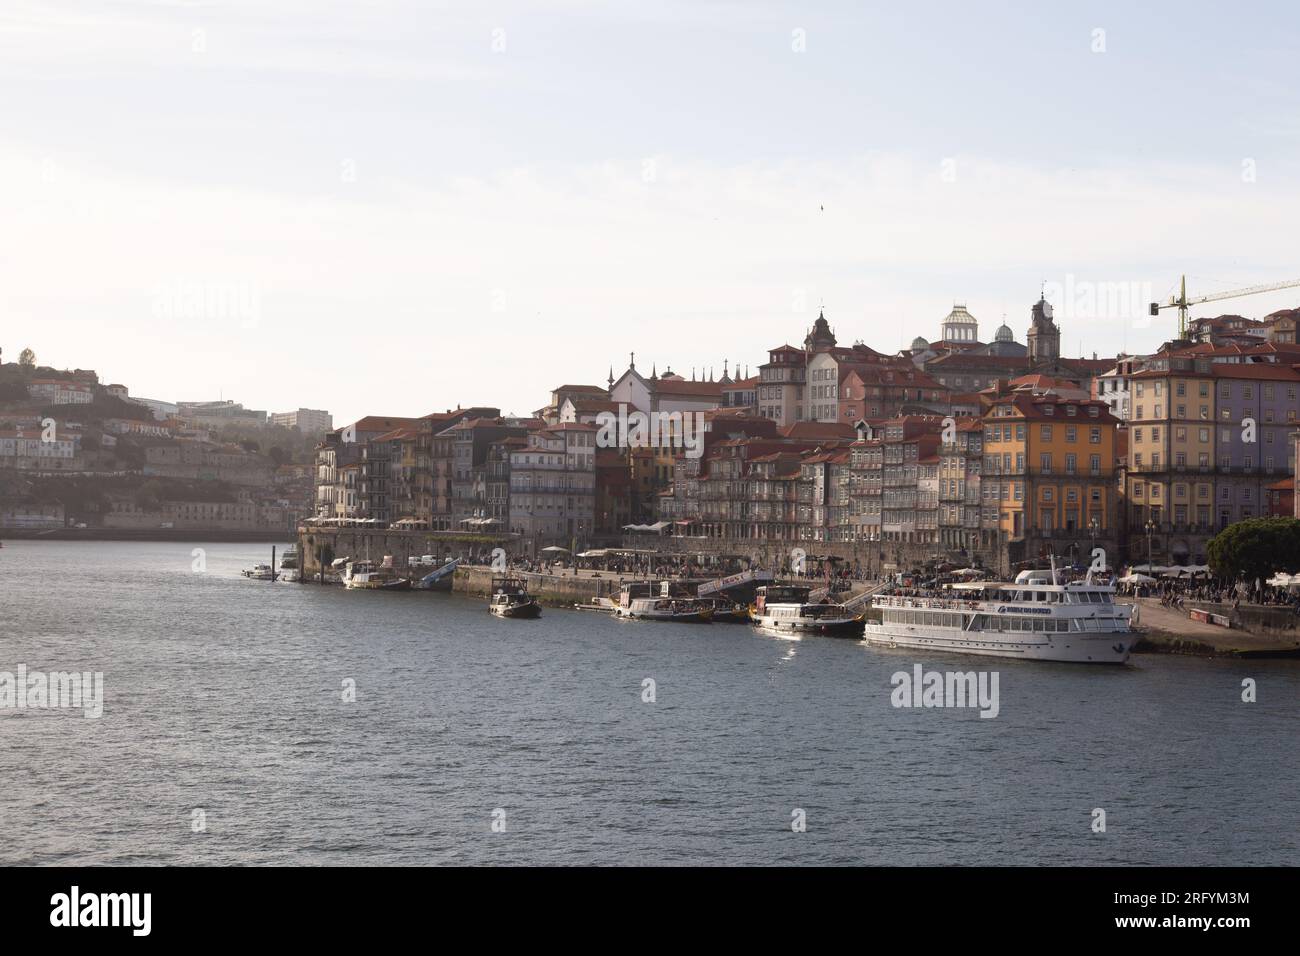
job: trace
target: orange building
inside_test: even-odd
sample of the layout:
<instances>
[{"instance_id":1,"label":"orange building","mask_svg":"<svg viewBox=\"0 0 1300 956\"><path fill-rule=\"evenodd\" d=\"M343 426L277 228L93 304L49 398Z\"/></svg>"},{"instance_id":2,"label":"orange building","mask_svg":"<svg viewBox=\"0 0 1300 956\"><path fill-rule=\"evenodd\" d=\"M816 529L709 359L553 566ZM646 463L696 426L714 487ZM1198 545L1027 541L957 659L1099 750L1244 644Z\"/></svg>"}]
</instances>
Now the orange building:
<instances>
[{"instance_id":1,"label":"orange building","mask_svg":"<svg viewBox=\"0 0 1300 956\"><path fill-rule=\"evenodd\" d=\"M1115 478L1116 432L1119 423L1102 400L1083 398L1066 398L1053 394L1012 393L996 395L984 416L984 465L981 486L981 503L985 527L995 527L1007 547L1009 564L1053 554L1083 563L1093 547L1115 547L1118 490Z\"/></svg>"}]
</instances>

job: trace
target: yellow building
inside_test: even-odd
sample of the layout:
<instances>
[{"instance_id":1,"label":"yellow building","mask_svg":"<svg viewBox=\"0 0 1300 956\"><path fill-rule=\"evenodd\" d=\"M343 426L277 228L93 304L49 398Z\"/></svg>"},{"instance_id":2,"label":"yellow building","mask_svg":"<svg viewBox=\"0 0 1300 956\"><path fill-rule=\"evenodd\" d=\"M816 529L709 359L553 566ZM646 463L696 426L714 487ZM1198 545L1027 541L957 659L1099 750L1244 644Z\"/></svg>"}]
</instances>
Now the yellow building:
<instances>
[{"instance_id":1,"label":"yellow building","mask_svg":"<svg viewBox=\"0 0 1300 956\"><path fill-rule=\"evenodd\" d=\"M1116 429L1119 423L1102 400L1020 392L995 396L984 416L984 472L980 486L986 525L996 516L996 527L1009 547L1011 562L1068 553L1083 563L1092 546L1111 547L1115 544L1118 489L1114 478Z\"/></svg>"}]
</instances>

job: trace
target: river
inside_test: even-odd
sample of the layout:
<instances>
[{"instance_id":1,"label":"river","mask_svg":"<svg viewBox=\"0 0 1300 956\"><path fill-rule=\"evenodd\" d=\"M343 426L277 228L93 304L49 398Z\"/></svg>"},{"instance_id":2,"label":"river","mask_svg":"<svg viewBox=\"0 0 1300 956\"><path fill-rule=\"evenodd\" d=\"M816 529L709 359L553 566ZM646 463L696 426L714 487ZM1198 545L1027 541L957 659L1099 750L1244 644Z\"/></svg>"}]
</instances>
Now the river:
<instances>
[{"instance_id":1,"label":"river","mask_svg":"<svg viewBox=\"0 0 1300 956\"><path fill-rule=\"evenodd\" d=\"M841 638L776 639L743 626L617 622L597 613L547 609L537 621L499 620L480 601L456 594L347 592L341 588L249 581L238 570L270 556L265 545L8 541L0 549L0 670L103 672L103 714L95 720L77 710L0 708L1 864L1244 864L1297 864L1300 664L1138 655L1125 667L1061 665L888 651ZM896 708L891 677L916 665L940 671L997 671L1000 701L995 719L970 708ZM1257 681L1257 702L1241 700L1245 678ZM1094 832L1097 808L1105 812L1105 832Z\"/></svg>"}]
</instances>

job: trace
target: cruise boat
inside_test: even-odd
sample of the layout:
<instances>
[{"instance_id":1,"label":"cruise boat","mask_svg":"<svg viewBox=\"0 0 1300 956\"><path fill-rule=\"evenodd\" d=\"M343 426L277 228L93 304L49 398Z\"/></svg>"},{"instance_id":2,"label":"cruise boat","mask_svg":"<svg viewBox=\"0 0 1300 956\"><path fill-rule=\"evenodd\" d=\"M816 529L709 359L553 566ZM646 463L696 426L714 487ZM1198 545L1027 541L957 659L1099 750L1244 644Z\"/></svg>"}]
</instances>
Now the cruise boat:
<instances>
[{"instance_id":1,"label":"cruise boat","mask_svg":"<svg viewBox=\"0 0 1300 956\"><path fill-rule=\"evenodd\" d=\"M757 588L755 603L750 612L751 619L756 626L779 633L858 636L862 633L864 615L849 610L841 604L825 599L820 602L810 602L811 587L797 585L771 585Z\"/></svg>"},{"instance_id":2,"label":"cruise boat","mask_svg":"<svg viewBox=\"0 0 1300 956\"><path fill-rule=\"evenodd\" d=\"M1133 606L1114 603L1115 587L1091 582L1091 578L1068 583L1054 570L1022 571L1012 583L986 582L957 583L927 595L878 594L872 598L873 618L866 623L865 640L872 644L990 656L1050 661L1125 664L1138 635L1129 629Z\"/></svg>"},{"instance_id":3,"label":"cruise boat","mask_svg":"<svg viewBox=\"0 0 1300 956\"><path fill-rule=\"evenodd\" d=\"M615 614L622 618L691 623L707 623L712 619L713 608L689 596L673 593L672 581L661 581L657 589L650 582L637 582L623 585Z\"/></svg>"},{"instance_id":4,"label":"cruise boat","mask_svg":"<svg viewBox=\"0 0 1300 956\"><path fill-rule=\"evenodd\" d=\"M396 590L408 590L412 585L408 579L398 576L392 566L391 556L387 556L382 564L377 565L373 562L367 560L350 562L344 567L343 582L347 589Z\"/></svg>"},{"instance_id":5,"label":"cruise boat","mask_svg":"<svg viewBox=\"0 0 1300 956\"><path fill-rule=\"evenodd\" d=\"M489 609L492 614L506 618L536 618L541 616L541 606L535 598L528 593L525 582L522 578L513 576L493 578L492 591L489 601Z\"/></svg>"}]
</instances>

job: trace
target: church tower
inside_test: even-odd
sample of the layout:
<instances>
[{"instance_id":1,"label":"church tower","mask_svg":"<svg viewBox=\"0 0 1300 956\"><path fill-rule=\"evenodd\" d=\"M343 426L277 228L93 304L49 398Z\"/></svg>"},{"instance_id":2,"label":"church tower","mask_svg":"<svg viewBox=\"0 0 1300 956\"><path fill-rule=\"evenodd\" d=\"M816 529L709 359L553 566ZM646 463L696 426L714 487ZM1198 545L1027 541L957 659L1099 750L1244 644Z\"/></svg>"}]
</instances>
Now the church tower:
<instances>
[{"instance_id":1,"label":"church tower","mask_svg":"<svg viewBox=\"0 0 1300 956\"><path fill-rule=\"evenodd\" d=\"M1031 324L1028 333L1028 342L1029 358L1032 365L1054 362L1060 358L1060 331L1053 321L1052 307L1042 296L1032 309Z\"/></svg>"},{"instance_id":2,"label":"church tower","mask_svg":"<svg viewBox=\"0 0 1300 956\"><path fill-rule=\"evenodd\" d=\"M810 355L820 352L828 351L836 346L837 340L824 316L824 312L820 312L817 319L804 340L805 352Z\"/></svg>"}]
</instances>

